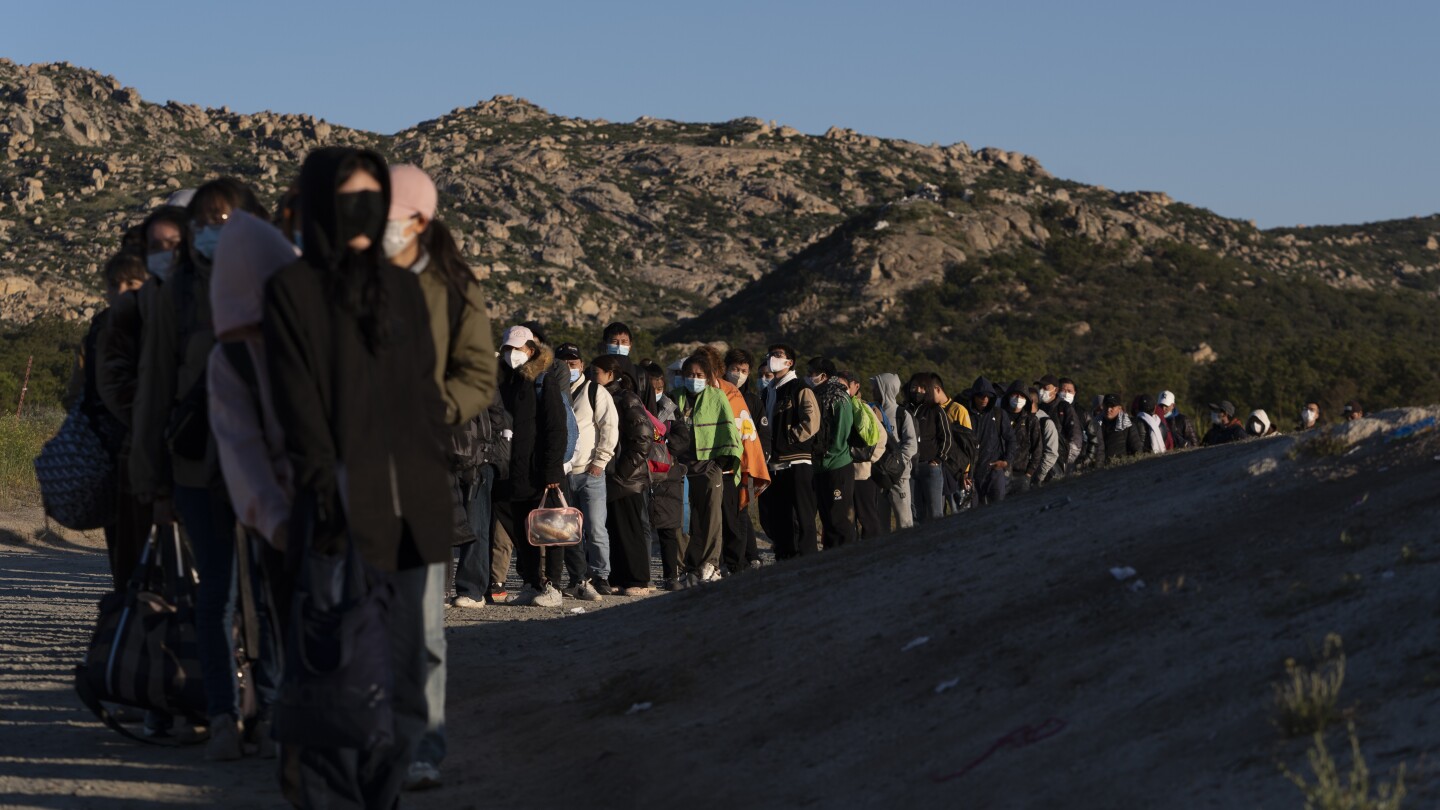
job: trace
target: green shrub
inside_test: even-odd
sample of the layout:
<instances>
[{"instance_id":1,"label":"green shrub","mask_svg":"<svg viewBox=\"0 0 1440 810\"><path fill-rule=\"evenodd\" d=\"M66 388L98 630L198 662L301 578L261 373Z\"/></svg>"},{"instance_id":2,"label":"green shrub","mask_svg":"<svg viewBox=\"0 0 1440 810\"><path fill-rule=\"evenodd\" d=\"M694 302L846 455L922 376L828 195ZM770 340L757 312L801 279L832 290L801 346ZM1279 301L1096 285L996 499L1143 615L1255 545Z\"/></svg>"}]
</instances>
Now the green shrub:
<instances>
[{"instance_id":1,"label":"green shrub","mask_svg":"<svg viewBox=\"0 0 1440 810\"><path fill-rule=\"evenodd\" d=\"M1288 737L1321 732L1337 717L1337 704L1345 673L1345 659L1341 637L1333 633L1326 636L1320 662L1312 672L1291 659L1285 661L1286 678L1274 686L1277 713L1276 724Z\"/></svg>"},{"instance_id":2,"label":"green shrub","mask_svg":"<svg viewBox=\"0 0 1440 810\"><path fill-rule=\"evenodd\" d=\"M21 419L11 414L0 416L0 509L11 509L22 506L39 505L39 490L34 474L33 462L45 441L56 433L63 416L57 408L38 409Z\"/></svg>"}]
</instances>

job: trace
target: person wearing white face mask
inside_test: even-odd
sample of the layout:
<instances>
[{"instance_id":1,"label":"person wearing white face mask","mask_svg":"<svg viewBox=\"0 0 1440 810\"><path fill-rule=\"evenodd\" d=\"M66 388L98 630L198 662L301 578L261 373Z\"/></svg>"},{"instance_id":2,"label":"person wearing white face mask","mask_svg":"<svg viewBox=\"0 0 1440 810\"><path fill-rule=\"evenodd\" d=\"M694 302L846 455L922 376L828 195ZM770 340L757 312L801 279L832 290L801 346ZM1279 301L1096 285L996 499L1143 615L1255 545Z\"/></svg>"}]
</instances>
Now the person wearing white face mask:
<instances>
[{"instance_id":1,"label":"person wearing white face mask","mask_svg":"<svg viewBox=\"0 0 1440 810\"><path fill-rule=\"evenodd\" d=\"M1320 406L1315 402L1307 402L1300 412L1299 420L1296 427L1297 432L1302 431L1311 430L1322 425Z\"/></svg>"},{"instance_id":2,"label":"person wearing white face mask","mask_svg":"<svg viewBox=\"0 0 1440 810\"><path fill-rule=\"evenodd\" d=\"M766 367L774 376L774 381L763 396L765 417L771 431L769 464L772 484L760 499L762 525L771 539L778 559L788 559L817 552L817 506L813 487L816 438L822 426L819 405L814 391L800 380L795 371L796 354L793 348L783 343L770 346L765 361Z\"/></svg>"},{"instance_id":3,"label":"person wearing white face mask","mask_svg":"<svg viewBox=\"0 0 1440 810\"><path fill-rule=\"evenodd\" d=\"M437 219L438 193L430 177L415 165L390 165L391 200L381 247L389 263L417 274L426 305L435 352L434 377L445 405L445 422L456 430L481 417L495 398L496 366L491 329L482 292L447 227ZM468 465L468 459L452 458L450 482L457 509L464 514L470 531L455 537L459 558L453 607L482 608L489 588L491 492L495 467ZM440 784L439 766L445 755L444 731L445 666L444 611L448 565L442 562L429 566L422 596L426 646L428 655L426 678L427 728L417 748L407 776L407 788L430 787Z\"/></svg>"},{"instance_id":4,"label":"person wearing white face mask","mask_svg":"<svg viewBox=\"0 0 1440 810\"><path fill-rule=\"evenodd\" d=\"M568 366L569 387L567 395L577 423L577 442L568 472L568 482L573 504L583 513L584 545L564 549L571 581L563 593L584 601L598 601L600 596L612 594L608 581L611 572L605 471L615 455L620 439L620 415L609 391L584 376L585 363L577 345L567 342L557 347L556 358ZM560 573L558 567L550 573L551 579L559 579ZM560 556L557 550L547 556Z\"/></svg>"},{"instance_id":5,"label":"person wearing white face mask","mask_svg":"<svg viewBox=\"0 0 1440 810\"><path fill-rule=\"evenodd\" d=\"M1073 381L1067 378L1062 380L1051 374L1046 374L1034 383L1039 392L1039 406L1054 422L1059 434L1059 457L1051 470L1041 481L1048 481L1062 478L1072 473L1085 448L1084 421L1073 403L1075 387ZM1062 384L1068 389L1068 399L1063 395Z\"/></svg>"},{"instance_id":6,"label":"person wearing white face mask","mask_svg":"<svg viewBox=\"0 0 1440 810\"><path fill-rule=\"evenodd\" d=\"M513 419L509 475L494 482L491 577L502 584L514 552L517 572L526 585L512 604L559 608L563 598L556 585L547 578L540 549L527 543L527 519L547 491L559 491L565 481L566 446L568 438L564 382L548 372L554 359L553 349L537 340L533 332L525 326L513 326L505 331L500 352L501 367L498 389L501 402Z\"/></svg>"}]
</instances>

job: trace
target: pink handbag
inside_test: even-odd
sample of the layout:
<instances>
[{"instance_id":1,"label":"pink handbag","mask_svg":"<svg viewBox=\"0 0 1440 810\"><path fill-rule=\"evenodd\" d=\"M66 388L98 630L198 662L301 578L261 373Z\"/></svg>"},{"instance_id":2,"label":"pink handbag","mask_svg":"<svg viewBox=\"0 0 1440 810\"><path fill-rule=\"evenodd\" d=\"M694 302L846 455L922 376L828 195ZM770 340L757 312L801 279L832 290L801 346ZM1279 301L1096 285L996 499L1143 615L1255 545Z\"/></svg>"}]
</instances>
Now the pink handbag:
<instances>
[{"instance_id":1,"label":"pink handbag","mask_svg":"<svg viewBox=\"0 0 1440 810\"><path fill-rule=\"evenodd\" d=\"M583 515L578 508L568 506L563 491L546 489L538 508L530 512L527 521L527 539L530 544L538 547L578 545L583 539ZM551 492L555 492L560 502L560 508L545 508Z\"/></svg>"}]
</instances>

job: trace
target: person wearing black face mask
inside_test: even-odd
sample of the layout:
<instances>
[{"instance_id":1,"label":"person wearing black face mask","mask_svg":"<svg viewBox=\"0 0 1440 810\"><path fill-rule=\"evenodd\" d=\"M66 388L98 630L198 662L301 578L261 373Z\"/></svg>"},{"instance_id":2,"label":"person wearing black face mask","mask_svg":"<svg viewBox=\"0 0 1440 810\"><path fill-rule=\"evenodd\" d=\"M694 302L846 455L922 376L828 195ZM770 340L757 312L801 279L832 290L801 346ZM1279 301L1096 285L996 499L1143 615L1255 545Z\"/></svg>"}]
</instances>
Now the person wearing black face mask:
<instances>
[{"instance_id":1,"label":"person wearing black face mask","mask_svg":"<svg viewBox=\"0 0 1440 810\"><path fill-rule=\"evenodd\" d=\"M927 522L942 517L944 512L945 477L942 465L951 443L950 421L948 416L935 401L930 374L918 373L912 376L905 389L908 393L908 407L914 422L917 440L917 450L913 460L911 483L916 522Z\"/></svg>"},{"instance_id":2,"label":"person wearing black face mask","mask_svg":"<svg viewBox=\"0 0 1440 810\"><path fill-rule=\"evenodd\" d=\"M427 723L423 605L427 566L449 559L453 504L450 498L444 405L434 378L435 351L423 296L415 275L388 263L380 245L389 206L389 172L379 154L346 147L327 147L311 152L300 174L304 253L300 260L280 270L267 284L263 323L273 399L293 467L296 499L288 538L293 560L306 550L333 556L352 544L362 561L368 584L393 589L386 612L387 634L361 641L388 647L394 675L393 727L366 730L393 739L393 745L358 747L305 747L282 737L282 789L296 806L393 807ZM276 732L283 726L282 707L277 707ZM292 641L303 628L291 626Z\"/></svg>"}]
</instances>

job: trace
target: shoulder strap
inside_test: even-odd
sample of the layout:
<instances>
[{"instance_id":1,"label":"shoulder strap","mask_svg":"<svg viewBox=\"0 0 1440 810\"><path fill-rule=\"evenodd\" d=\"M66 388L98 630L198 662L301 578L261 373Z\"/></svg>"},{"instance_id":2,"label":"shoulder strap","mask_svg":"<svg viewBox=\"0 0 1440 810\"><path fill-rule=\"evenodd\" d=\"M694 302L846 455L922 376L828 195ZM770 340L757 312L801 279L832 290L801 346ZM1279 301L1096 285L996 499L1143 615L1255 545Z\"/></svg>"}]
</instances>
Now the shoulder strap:
<instances>
[{"instance_id":1,"label":"shoulder strap","mask_svg":"<svg viewBox=\"0 0 1440 810\"><path fill-rule=\"evenodd\" d=\"M598 385L593 381L586 381L587 388L588 400L592 415L592 421L596 412L597 391Z\"/></svg>"}]
</instances>

